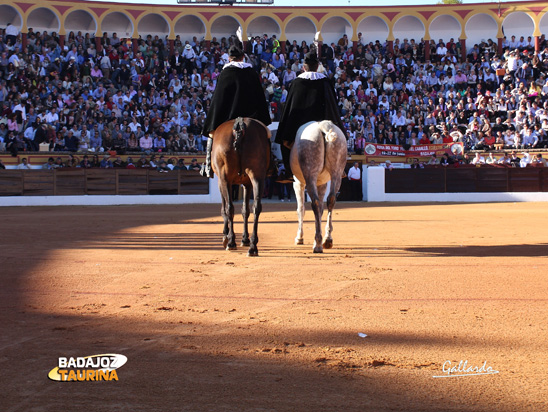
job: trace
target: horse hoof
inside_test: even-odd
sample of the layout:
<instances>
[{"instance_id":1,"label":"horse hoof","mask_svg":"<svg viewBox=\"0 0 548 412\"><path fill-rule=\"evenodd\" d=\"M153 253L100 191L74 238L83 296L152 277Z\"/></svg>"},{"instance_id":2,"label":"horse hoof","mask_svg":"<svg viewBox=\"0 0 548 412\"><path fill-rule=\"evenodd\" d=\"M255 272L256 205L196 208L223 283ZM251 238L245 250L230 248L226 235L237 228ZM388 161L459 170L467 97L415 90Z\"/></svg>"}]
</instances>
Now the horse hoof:
<instances>
[{"instance_id":1,"label":"horse hoof","mask_svg":"<svg viewBox=\"0 0 548 412\"><path fill-rule=\"evenodd\" d=\"M241 245L242 247L246 246L244 247L250 246L250 240L242 240Z\"/></svg>"},{"instance_id":2,"label":"horse hoof","mask_svg":"<svg viewBox=\"0 0 548 412\"><path fill-rule=\"evenodd\" d=\"M324 241L323 246L326 249L331 249L333 246L333 241L332 239L328 239Z\"/></svg>"},{"instance_id":3,"label":"horse hoof","mask_svg":"<svg viewBox=\"0 0 548 412\"><path fill-rule=\"evenodd\" d=\"M318 246L313 249L313 253L323 253L323 247L319 246Z\"/></svg>"},{"instance_id":4,"label":"horse hoof","mask_svg":"<svg viewBox=\"0 0 548 412\"><path fill-rule=\"evenodd\" d=\"M237 249L236 245L228 245L227 247L226 245L226 250L228 251L237 250Z\"/></svg>"},{"instance_id":5,"label":"horse hoof","mask_svg":"<svg viewBox=\"0 0 548 412\"><path fill-rule=\"evenodd\" d=\"M257 257L258 255L258 250L249 250L247 256L250 257Z\"/></svg>"},{"instance_id":6,"label":"horse hoof","mask_svg":"<svg viewBox=\"0 0 548 412\"><path fill-rule=\"evenodd\" d=\"M225 235L225 237L223 237L223 248L227 248L228 243L228 239Z\"/></svg>"},{"instance_id":7,"label":"horse hoof","mask_svg":"<svg viewBox=\"0 0 548 412\"><path fill-rule=\"evenodd\" d=\"M302 245L304 244L304 240L302 239L297 239L297 237L295 240L295 244L298 245Z\"/></svg>"}]
</instances>

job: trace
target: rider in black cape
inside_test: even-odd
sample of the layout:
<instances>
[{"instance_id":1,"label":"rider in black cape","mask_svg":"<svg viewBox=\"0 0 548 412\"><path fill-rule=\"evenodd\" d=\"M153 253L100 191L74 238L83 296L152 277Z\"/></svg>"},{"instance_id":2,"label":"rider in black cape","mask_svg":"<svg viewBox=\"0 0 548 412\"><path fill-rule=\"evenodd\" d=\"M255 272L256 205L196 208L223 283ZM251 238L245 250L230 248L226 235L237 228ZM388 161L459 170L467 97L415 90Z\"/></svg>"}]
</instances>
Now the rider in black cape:
<instances>
[{"instance_id":1,"label":"rider in black cape","mask_svg":"<svg viewBox=\"0 0 548 412\"><path fill-rule=\"evenodd\" d=\"M259 76L250 63L244 63L244 53L239 45L232 45L229 50L229 62L225 66L217 79L217 83L202 132L203 136L208 136L208 140L205 164L200 172L202 176L213 178L213 172L211 168L211 161L212 135L214 130L224 122L239 117L249 117L260 121L266 126L271 123L269 110Z\"/></svg>"},{"instance_id":2,"label":"rider in black cape","mask_svg":"<svg viewBox=\"0 0 548 412\"><path fill-rule=\"evenodd\" d=\"M304 68L305 72L292 81L276 135L276 142L280 144L283 159L288 179L292 181L292 173L290 165L290 152L298 130L304 124L311 121L331 120L347 136L342 122L333 85L327 77L322 73L317 72L319 63L316 51L313 50L305 55Z\"/></svg>"}]
</instances>

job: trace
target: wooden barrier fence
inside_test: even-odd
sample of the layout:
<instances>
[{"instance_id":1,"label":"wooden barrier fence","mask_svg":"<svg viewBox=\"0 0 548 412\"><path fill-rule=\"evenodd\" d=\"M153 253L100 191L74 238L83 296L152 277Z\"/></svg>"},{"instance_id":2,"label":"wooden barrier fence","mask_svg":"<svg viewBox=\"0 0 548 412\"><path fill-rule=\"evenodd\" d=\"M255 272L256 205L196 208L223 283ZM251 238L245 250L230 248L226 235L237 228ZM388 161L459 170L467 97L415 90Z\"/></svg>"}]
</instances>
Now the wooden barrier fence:
<instances>
[{"instance_id":1,"label":"wooden barrier fence","mask_svg":"<svg viewBox=\"0 0 548 412\"><path fill-rule=\"evenodd\" d=\"M85 169L76 168L72 169L38 170L0 170L0 196L42 196L73 195L152 195L159 194L190 195L209 194L209 179L201 176L195 171L178 170L161 173L155 170L139 169Z\"/></svg>"},{"instance_id":2,"label":"wooden barrier fence","mask_svg":"<svg viewBox=\"0 0 548 412\"><path fill-rule=\"evenodd\" d=\"M548 192L548 168L538 167L516 168L484 166L480 167L472 167L462 166L458 168L444 168L440 167L420 169L394 169L385 173L385 193L447 193L500 192Z\"/></svg>"}]
</instances>

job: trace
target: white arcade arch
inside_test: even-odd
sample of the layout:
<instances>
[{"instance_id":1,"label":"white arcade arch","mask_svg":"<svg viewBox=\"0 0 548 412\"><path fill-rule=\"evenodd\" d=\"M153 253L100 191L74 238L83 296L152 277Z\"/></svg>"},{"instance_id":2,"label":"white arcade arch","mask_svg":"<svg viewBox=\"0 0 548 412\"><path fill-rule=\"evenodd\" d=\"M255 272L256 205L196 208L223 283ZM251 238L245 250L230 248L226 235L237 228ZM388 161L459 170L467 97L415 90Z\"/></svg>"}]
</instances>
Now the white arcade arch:
<instances>
[{"instance_id":1,"label":"white arcade arch","mask_svg":"<svg viewBox=\"0 0 548 412\"><path fill-rule=\"evenodd\" d=\"M59 32L60 26L60 22L56 14L49 9L44 7L40 7L31 11L27 19L27 27L32 28L34 32L45 31L50 32Z\"/></svg>"},{"instance_id":2,"label":"white arcade arch","mask_svg":"<svg viewBox=\"0 0 548 412\"><path fill-rule=\"evenodd\" d=\"M497 39L498 25L494 18L487 14L482 13L475 15L469 19L465 27L466 34L467 38L466 43L468 50L472 48L475 44L479 44L483 41L491 39L497 44Z\"/></svg>"},{"instance_id":3,"label":"white arcade arch","mask_svg":"<svg viewBox=\"0 0 548 412\"><path fill-rule=\"evenodd\" d=\"M93 16L88 12L84 10L74 10L68 14L65 20L65 30L67 34L71 32L77 33L80 31L85 34L86 33L90 33L90 35L95 35L97 28L97 24Z\"/></svg>"},{"instance_id":4,"label":"white arcade arch","mask_svg":"<svg viewBox=\"0 0 548 412\"><path fill-rule=\"evenodd\" d=\"M345 34L348 36L349 42L351 44L350 40L351 40L353 32L352 31L352 27L348 21L343 18L338 16L334 16L326 20L323 24L321 28L322 37L324 43L331 44L332 42L337 43L340 38ZM304 39L309 43L313 41L313 37L309 39Z\"/></svg>"},{"instance_id":5,"label":"white arcade arch","mask_svg":"<svg viewBox=\"0 0 548 412\"><path fill-rule=\"evenodd\" d=\"M312 37L313 39L317 30L315 25L309 18L301 16L297 16L289 21L286 26L285 33L286 38L291 44L295 39L299 45L300 45L303 40L309 42ZM322 42L326 43L325 38ZM288 52L292 50L287 50Z\"/></svg>"},{"instance_id":6,"label":"white arcade arch","mask_svg":"<svg viewBox=\"0 0 548 412\"><path fill-rule=\"evenodd\" d=\"M358 33L361 32L363 38L366 43L373 42L374 44L377 39L383 44L389 36L389 28L386 22L381 18L377 16L368 16L361 21L358 26Z\"/></svg>"},{"instance_id":7,"label":"white arcade arch","mask_svg":"<svg viewBox=\"0 0 548 412\"><path fill-rule=\"evenodd\" d=\"M409 40L414 39L418 44L424 36L425 32L425 27L421 20L414 16L404 16L398 19L394 25L393 31L393 35L395 39L399 39L401 44L405 38Z\"/></svg>"},{"instance_id":8,"label":"white arcade arch","mask_svg":"<svg viewBox=\"0 0 548 412\"><path fill-rule=\"evenodd\" d=\"M452 37L456 43L461 35L462 30L460 22L454 17L450 15L440 15L434 19L431 23L429 27L429 33L431 39L438 43L441 38L444 43L448 43Z\"/></svg>"}]
</instances>

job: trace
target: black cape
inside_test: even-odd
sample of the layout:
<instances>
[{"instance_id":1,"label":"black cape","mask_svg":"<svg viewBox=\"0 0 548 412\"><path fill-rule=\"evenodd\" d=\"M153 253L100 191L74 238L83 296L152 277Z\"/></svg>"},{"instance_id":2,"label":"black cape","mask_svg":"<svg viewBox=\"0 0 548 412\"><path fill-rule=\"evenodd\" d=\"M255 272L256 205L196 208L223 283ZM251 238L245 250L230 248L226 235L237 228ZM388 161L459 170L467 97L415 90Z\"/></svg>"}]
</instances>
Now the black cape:
<instances>
[{"instance_id":1,"label":"black cape","mask_svg":"<svg viewBox=\"0 0 548 412\"><path fill-rule=\"evenodd\" d=\"M281 144L285 141L290 142L294 142L299 127L308 122L313 121L331 120L336 125L337 125L346 136L346 132L338 108L334 89L328 78L313 80L301 78L296 78L291 84L285 105L277 131L275 141Z\"/></svg>"},{"instance_id":2,"label":"black cape","mask_svg":"<svg viewBox=\"0 0 548 412\"><path fill-rule=\"evenodd\" d=\"M253 68L241 68L230 66L223 69L217 80L217 84L212 99L205 123L202 132L203 136L207 136L219 126L226 121L240 117L249 117L260 121L266 125L271 123L270 115L264 92L257 73Z\"/></svg>"}]
</instances>

